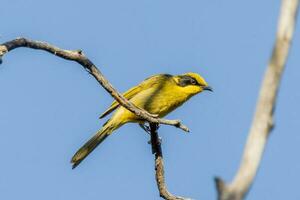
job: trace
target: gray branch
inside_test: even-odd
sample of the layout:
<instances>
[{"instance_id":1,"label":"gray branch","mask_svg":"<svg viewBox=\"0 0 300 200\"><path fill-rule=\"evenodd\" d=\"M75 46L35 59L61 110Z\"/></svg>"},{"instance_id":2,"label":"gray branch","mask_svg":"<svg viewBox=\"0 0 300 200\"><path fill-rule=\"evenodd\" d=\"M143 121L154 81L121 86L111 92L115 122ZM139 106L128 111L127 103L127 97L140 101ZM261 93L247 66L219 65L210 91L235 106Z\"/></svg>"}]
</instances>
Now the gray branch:
<instances>
[{"instance_id":1,"label":"gray branch","mask_svg":"<svg viewBox=\"0 0 300 200\"><path fill-rule=\"evenodd\" d=\"M3 56L3 55L12 50L21 47L25 47L35 49L43 50L62 58L74 61L78 63L84 67L98 82L102 86L118 103L138 116L143 119L149 122L170 125L174 126L183 130L187 132L189 131L188 127L187 127L180 122L180 120L171 120L158 118L156 115L151 114L144 110L139 108L123 97L108 81L103 75L97 67L85 56L81 50L73 50L75 51L68 50L64 50L57 47L44 42L31 40L24 38L17 38L17 39L4 43L0 45L0 60Z\"/></svg>"},{"instance_id":2,"label":"gray branch","mask_svg":"<svg viewBox=\"0 0 300 200\"><path fill-rule=\"evenodd\" d=\"M227 184L219 178L216 178L216 185L218 193L218 200L240 200L244 198L253 182L260 164L268 137L273 127L273 112L275 107L276 99L281 79L288 55L295 26L299 1L297 0L283 0L279 20L276 40L272 55L263 80L254 117L253 121L244 151L240 167L235 177L231 183Z\"/></svg>"}]
</instances>

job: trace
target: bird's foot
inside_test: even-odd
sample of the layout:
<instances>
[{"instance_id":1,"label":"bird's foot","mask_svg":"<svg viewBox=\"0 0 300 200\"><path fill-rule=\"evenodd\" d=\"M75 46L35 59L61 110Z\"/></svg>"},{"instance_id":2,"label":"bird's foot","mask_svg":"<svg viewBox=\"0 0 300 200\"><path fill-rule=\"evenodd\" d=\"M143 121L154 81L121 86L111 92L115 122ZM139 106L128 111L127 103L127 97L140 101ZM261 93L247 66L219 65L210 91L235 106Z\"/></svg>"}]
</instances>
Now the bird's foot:
<instances>
[{"instance_id":1,"label":"bird's foot","mask_svg":"<svg viewBox=\"0 0 300 200\"><path fill-rule=\"evenodd\" d=\"M146 133L150 135L151 133L151 131L149 126L141 123L139 123L139 125Z\"/></svg>"},{"instance_id":2,"label":"bird's foot","mask_svg":"<svg viewBox=\"0 0 300 200\"><path fill-rule=\"evenodd\" d=\"M149 135L151 135L151 130L149 125L144 124L140 123L139 126ZM160 138L159 136L159 142L161 145L162 140L161 136ZM151 140L150 141L149 139L148 144L151 144Z\"/></svg>"}]
</instances>

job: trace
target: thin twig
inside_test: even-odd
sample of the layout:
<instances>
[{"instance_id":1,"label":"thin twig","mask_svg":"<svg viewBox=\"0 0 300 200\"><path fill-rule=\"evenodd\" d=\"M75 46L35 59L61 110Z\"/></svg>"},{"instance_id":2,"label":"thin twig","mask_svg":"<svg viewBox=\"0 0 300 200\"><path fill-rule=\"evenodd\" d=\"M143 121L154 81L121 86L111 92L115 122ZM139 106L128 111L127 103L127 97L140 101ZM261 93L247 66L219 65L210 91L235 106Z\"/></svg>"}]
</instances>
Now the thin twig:
<instances>
[{"instance_id":1,"label":"thin twig","mask_svg":"<svg viewBox=\"0 0 300 200\"><path fill-rule=\"evenodd\" d=\"M122 96L108 81L102 74L98 68L83 54L82 50L76 50L72 51L68 50L64 50L50 44L44 42L31 40L24 38L17 38L17 39L3 43L0 47L0 60L3 55L8 52L14 49L21 47L25 47L35 49L43 50L62 58L74 61L78 63L84 67L101 85L118 103L129 110L134 113L141 118L149 122L170 125L174 126L183 130L187 132L189 131L188 127L187 127L180 122L180 120L171 120L158 118L157 116L137 107L129 101Z\"/></svg>"},{"instance_id":2,"label":"thin twig","mask_svg":"<svg viewBox=\"0 0 300 200\"><path fill-rule=\"evenodd\" d=\"M158 135L157 131L159 127L160 126L156 123L150 123L151 142L153 154L155 154L155 162L156 180L159 192L161 197L167 200L187 200L189 199L177 196L172 195L167 189L166 182L165 184L164 169L163 157L162 153L161 142Z\"/></svg>"},{"instance_id":3,"label":"thin twig","mask_svg":"<svg viewBox=\"0 0 300 200\"><path fill-rule=\"evenodd\" d=\"M283 73L287 58L294 30L299 2L298 0L283 0L282 3L275 45L273 51L262 85L260 92L255 114L246 145L240 167L234 179L231 183L227 184L219 178L216 178L216 185L218 193L218 200L240 200L244 198L253 182L257 172L265 147L269 134L273 127L273 112L275 107L276 99L281 79Z\"/></svg>"}]
</instances>

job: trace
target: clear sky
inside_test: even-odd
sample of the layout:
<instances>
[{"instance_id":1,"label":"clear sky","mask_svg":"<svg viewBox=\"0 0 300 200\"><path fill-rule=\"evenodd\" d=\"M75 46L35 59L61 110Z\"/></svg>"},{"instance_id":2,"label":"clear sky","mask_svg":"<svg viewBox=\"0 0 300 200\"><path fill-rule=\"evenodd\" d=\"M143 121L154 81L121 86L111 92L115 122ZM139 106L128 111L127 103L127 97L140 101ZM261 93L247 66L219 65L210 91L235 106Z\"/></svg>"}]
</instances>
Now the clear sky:
<instances>
[{"instance_id":1,"label":"clear sky","mask_svg":"<svg viewBox=\"0 0 300 200\"><path fill-rule=\"evenodd\" d=\"M202 74L214 89L215 93L202 93L168 116L169 119L181 119L192 131L187 135L180 130L167 126L160 127L160 134L163 139L163 147L167 184L171 192L196 199L216 199L213 177L217 175L228 181L232 179L238 167L252 117L260 85L271 51L275 35L280 4L280 0L254 0L250 1L230 0L189 1L171 0L100 0L96 1L58 0L47 1L33 0L1 0L1 18L0 41L3 42L20 36L46 41L66 49L82 49L119 91L124 91L151 75L159 73L179 74L191 71ZM98 120L98 116L110 105L112 99L94 79L76 63L64 60L44 52L27 49L18 49L6 55L0 69L0 150L1 154L0 175L0 199L11 200L28 199L32 200L133 199L153 200L159 198L154 177L154 161L150 145L146 144L149 138L136 124L125 125L96 149L76 170L72 170L69 161L77 149L102 126L105 120ZM299 183L300 175L299 147L300 142L299 127L300 99L299 86L300 70L299 66L300 36L298 26L280 90L275 119L275 129L272 133L256 180L248 196L249 200L270 199L274 200L291 199L300 199Z\"/></svg>"}]
</instances>

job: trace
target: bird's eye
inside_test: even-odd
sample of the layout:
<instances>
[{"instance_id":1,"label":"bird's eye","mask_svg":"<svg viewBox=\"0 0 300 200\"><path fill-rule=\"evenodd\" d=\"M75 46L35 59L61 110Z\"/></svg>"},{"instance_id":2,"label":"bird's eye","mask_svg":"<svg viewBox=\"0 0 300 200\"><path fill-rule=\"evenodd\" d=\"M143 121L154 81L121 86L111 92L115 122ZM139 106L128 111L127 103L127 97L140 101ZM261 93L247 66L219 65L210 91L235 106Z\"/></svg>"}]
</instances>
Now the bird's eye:
<instances>
[{"instance_id":1,"label":"bird's eye","mask_svg":"<svg viewBox=\"0 0 300 200\"><path fill-rule=\"evenodd\" d=\"M191 83L192 85L196 85L198 83L193 79L191 79Z\"/></svg>"}]
</instances>

